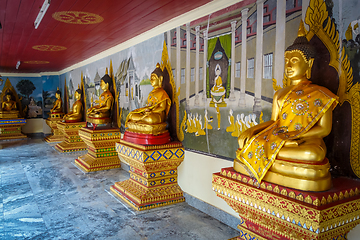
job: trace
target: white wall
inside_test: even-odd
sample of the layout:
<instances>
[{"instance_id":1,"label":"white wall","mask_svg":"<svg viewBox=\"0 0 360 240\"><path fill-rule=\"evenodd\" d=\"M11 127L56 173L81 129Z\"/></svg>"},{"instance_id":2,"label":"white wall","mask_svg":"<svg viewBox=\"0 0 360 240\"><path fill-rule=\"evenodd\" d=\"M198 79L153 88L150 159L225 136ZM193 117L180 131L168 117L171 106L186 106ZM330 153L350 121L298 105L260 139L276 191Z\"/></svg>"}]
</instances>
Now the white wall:
<instances>
[{"instance_id":1,"label":"white wall","mask_svg":"<svg viewBox=\"0 0 360 240\"><path fill-rule=\"evenodd\" d=\"M33 133L39 133L50 134L51 132L51 131L50 127L46 124L45 119L39 118L34 118L32 119L26 119L26 124L22 127L22 131L24 134Z\"/></svg>"}]
</instances>

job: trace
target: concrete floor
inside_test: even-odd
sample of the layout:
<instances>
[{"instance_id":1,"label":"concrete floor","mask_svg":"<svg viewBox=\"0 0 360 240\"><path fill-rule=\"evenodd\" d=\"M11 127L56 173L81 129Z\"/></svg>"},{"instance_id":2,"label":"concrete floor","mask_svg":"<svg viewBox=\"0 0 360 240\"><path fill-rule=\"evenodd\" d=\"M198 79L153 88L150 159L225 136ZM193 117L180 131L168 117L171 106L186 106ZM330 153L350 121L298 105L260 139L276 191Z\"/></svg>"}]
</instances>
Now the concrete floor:
<instances>
[{"instance_id":1,"label":"concrete floor","mask_svg":"<svg viewBox=\"0 0 360 240\"><path fill-rule=\"evenodd\" d=\"M136 239L227 239L237 236L239 232L194 208L185 203L178 204L137 213L109 193L111 185L118 181L128 179L129 174L121 169L116 169L85 174L76 168L73 164L75 158L85 153L69 154L62 154L58 152L51 146L44 142L42 138L30 138L22 140L0 142L3 149L0 150L0 239Z\"/></svg>"}]
</instances>

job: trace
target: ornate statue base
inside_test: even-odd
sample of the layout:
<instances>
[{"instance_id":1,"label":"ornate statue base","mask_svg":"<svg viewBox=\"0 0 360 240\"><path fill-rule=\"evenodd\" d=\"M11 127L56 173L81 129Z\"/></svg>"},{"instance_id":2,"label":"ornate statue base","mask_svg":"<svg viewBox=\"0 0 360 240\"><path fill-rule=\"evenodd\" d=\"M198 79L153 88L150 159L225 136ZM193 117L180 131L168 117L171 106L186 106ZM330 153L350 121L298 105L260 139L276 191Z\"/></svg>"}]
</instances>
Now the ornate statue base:
<instances>
[{"instance_id":1,"label":"ornate statue base","mask_svg":"<svg viewBox=\"0 0 360 240\"><path fill-rule=\"evenodd\" d=\"M59 143L55 146L55 149L61 152L67 152L82 151L87 150L87 147L84 141L80 138L79 133L79 131L81 128L86 126L86 122L58 122L57 124L57 128L61 131L65 137L65 139L63 142Z\"/></svg>"},{"instance_id":2,"label":"ornate statue base","mask_svg":"<svg viewBox=\"0 0 360 240\"><path fill-rule=\"evenodd\" d=\"M47 119L46 120L46 124L51 128L52 134L44 139L45 141L49 143L62 142L64 139L64 135L61 130L58 129L57 124L63 120L64 113L51 113L50 117Z\"/></svg>"},{"instance_id":3,"label":"ornate statue base","mask_svg":"<svg viewBox=\"0 0 360 240\"><path fill-rule=\"evenodd\" d=\"M309 192L292 189L264 181L260 185L251 178L235 171L232 167L221 169L220 173L214 173L212 182L213 188L217 195L226 201L239 214L241 221L238 227L240 231L240 236L236 239L345 239L348 232L358 224L360 223L360 182L355 180L344 178L333 179L333 186L330 190L322 192Z\"/></svg>"},{"instance_id":4,"label":"ornate statue base","mask_svg":"<svg viewBox=\"0 0 360 240\"><path fill-rule=\"evenodd\" d=\"M136 133L128 131L125 131L123 139L124 140L128 142L130 142L142 145L153 145L166 144L170 142L171 140L171 138L169 132L167 131L164 133L157 135L148 134Z\"/></svg>"},{"instance_id":5,"label":"ornate statue base","mask_svg":"<svg viewBox=\"0 0 360 240\"><path fill-rule=\"evenodd\" d=\"M26 138L27 136L21 133L21 127L26 124L26 119L20 118L16 118L14 119L0 119L0 140L15 139Z\"/></svg>"},{"instance_id":6,"label":"ornate statue base","mask_svg":"<svg viewBox=\"0 0 360 240\"><path fill-rule=\"evenodd\" d=\"M183 192L177 182L177 168L183 160L184 156L184 148L180 142L173 142L161 145L140 145L122 140L116 146L119 157L124 159L130 166L130 179L120 182L115 183L110 189L114 193L128 203L130 206L139 211L153 208L172 204L184 201Z\"/></svg>"},{"instance_id":7,"label":"ornate statue base","mask_svg":"<svg viewBox=\"0 0 360 240\"><path fill-rule=\"evenodd\" d=\"M79 135L86 145L87 145L88 153L79 157L75 160L75 164L83 170L87 172L97 171L116 168L120 168L120 161L117 155L115 147L115 143L120 140L121 136L119 129L117 128L95 129L87 127L84 127L79 130Z\"/></svg>"}]
</instances>

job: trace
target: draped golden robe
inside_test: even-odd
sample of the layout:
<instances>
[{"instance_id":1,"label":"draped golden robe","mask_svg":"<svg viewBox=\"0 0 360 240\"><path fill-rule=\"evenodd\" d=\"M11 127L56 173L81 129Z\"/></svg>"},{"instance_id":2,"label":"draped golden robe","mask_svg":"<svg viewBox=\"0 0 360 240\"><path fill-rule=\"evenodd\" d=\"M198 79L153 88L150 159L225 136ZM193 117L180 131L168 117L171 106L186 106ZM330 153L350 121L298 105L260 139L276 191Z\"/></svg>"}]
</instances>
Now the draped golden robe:
<instances>
[{"instance_id":1,"label":"draped golden robe","mask_svg":"<svg viewBox=\"0 0 360 240\"><path fill-rule=\"evenodd\" d=\"M247 142L242 150L237 152L237 158L243 162L259 182L263 179L265 175L274 162L277 155L287 140L298 139L303 134L310 130L324 114L329 108L333 108L338 104L337 96L325 88L314 85L309 86L311 81L303 81L296 85L285 95L284 100L280 109L278 119L268 127L254 136ZM282 138L278 135L282 133Z\"/></svg>"}]
</instances>

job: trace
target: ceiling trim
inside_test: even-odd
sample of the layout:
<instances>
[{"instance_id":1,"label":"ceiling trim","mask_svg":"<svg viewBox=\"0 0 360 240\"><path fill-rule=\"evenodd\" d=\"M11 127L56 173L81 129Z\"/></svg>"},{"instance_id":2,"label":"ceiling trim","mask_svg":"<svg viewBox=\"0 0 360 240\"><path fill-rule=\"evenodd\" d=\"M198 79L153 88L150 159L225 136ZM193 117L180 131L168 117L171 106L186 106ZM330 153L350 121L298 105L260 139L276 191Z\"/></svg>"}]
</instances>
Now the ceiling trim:
<instances>
[{"instance_id":1,"label":"ceiling trim","mask_svg":"<svg viewBox=\"0 0 360 240\"><path fill-rule=\"evenodd\" d=\"M185 13L159 25L141 34L118 45L93 56L87 59L77 63L58 72L51 72L29 73L0 73L2 75L5 77L9 76L16 77L40 77L46 75L60 75L94 62L104 58L128 48L149 39L167 31L171 30L177 27L193 21L217 11L225 8L237 3L244 1L245 0L214 0L204 5Z\"/></svg>"}]
</instances>

